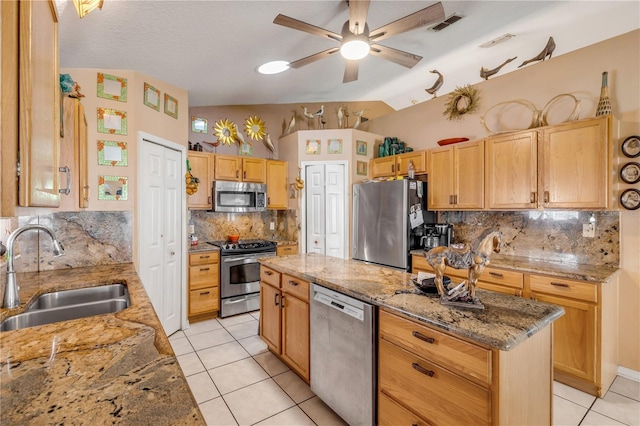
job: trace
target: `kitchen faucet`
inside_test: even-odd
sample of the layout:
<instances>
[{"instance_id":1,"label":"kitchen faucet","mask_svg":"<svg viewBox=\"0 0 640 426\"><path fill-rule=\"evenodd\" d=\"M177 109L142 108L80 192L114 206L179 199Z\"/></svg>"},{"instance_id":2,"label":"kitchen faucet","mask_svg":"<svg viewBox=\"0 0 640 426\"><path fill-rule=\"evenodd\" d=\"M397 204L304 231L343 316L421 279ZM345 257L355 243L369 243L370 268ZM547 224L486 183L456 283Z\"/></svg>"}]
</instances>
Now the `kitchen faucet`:
<instances>
[{"instance_id":1,"label":"kitchen faucet","mask_svg":"<svg viewBox=\"0 0 640 426\"><path fill-rule=\"evenodd\" d=\"M14 230L10 235L7 241L7 250L6 254L7 260L7 267L6 272L7 276L3 304L3 308L16 308L19 304L19 296L18 292L19 288L17 282L14 266L14 245L15 241L19 235L26 231L33 230L42 230L49 234L53 242L53 249L54 255L59 256L64 255L64 250L61 244L56 238L52 230L44 225L32 224L34 225L27 225Z\"/></svg>"}]
</instances>

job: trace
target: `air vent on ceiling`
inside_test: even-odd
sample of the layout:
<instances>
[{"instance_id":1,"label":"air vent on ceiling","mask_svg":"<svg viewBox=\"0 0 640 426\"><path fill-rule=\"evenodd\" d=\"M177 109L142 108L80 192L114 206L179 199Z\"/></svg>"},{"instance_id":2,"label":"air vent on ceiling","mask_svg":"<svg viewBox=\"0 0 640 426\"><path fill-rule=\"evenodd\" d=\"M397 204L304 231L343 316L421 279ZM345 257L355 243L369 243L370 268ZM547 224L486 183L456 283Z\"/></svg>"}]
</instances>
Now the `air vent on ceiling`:
<instances>
[{"instance_id":1,"label":"air vent on ceiling","mask_svg":"<svg viewBox=\"0 0 640 426\"><path fill-rule=\"evenodd\" d=\"M456 22L463 18L462 17L462 16L454 14L447 18L447 19L431 28L431 30L436 31L440 31L446 28Z\"/></svg>"}]
</instances>

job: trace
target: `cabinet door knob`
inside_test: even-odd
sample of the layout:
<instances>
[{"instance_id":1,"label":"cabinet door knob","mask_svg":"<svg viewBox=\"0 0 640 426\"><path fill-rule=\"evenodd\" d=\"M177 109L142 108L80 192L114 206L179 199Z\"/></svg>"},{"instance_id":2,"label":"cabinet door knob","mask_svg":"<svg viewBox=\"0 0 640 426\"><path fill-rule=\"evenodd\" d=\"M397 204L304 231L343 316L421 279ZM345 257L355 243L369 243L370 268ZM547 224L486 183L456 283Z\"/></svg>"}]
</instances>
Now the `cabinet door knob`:
<instances>
[{"instance_id":1,"label":"cabinet door knob","mask_svg":"<svg viewBox=\"0 0 640 426\"><path fill-rule=\"evenodd\" d=\"M176 254L175 251L171 251L170 254L170 255L174 256Z\"/></svg>"},{"instance_id":2,"label":"cabinet door knob","mask_svg":"<svg viewBox=\"0 0 640 426\"><path fill-rule=\"evenodd\" d=\"M394 173L395 171L395 164L392 164L391 167L391 172Z\"/></svg>"},{"instance_id":3,"label":"cabinet door knob","mask_svg":"<svg viewBox=\"0 0 640 426\"><path fill-rule=\"evenodd\" d=\"M286 296L282 295L280 301L280 305L281 309L284 309L285 305L285 297Z\"/></svg>"},{"instance_id":4,"label":"cabinet door knob","mask_svg":"<svg viewBox=\"0 0 640 426\"><path fill-rule=\"evenodd\" d=\"M236 170L236 178L240 177L239 176L239 172L240 171Z\"/></svg>"},{"instance_id":5,"label":"cabinet door knob","mask_svg":"<svg viewBox=\"0 0 640 426\"><path fill-rule=\"evenodd\" d=\"M246 179L246 175L247 175L246 171L243 171L243 179Z\"/></svg>"},{"instance_id":6,"label":"cabinet door knob","mask_svg":"<svg viewBox=\"0 0 640 426\"><path fill-rule=\"evenodd\" d=\"M549 203L549 191L544 191L544 203L547 204Z\"/></svg>"},{"instance_id":7,"label":"cabinet door knob","mask_svg":"<svg viewBox=\"0 0 640 426\"><path fill-rule=\"evenodd\" d=\"M531 204L535 204L537 200L537 193L535 192L531 192L530 197L530 202Z\"/></svg>"},{"instance_id":8,"label":"cabinet door knob","mask_svg":"<svg viewBox=\"0 0 640 426\"><path fill-rule=\"evenodd\" d=\"M68 166L62 166L64 167L59 167L59 172L67 174L66 175L66 187L61 189L59 189L59 193L66 194L64 195L69 195L71 186L71 175L70 170Z\"/></svg>"},{"instance_id":9,"label":"cabinet door knob","mask_svg":"<svg viewBox=\"0 0 640 426\"><path fill-rule=\"evenodd\" d=\"M279 305L278 298L279 294L277 292L274 296L274 302L275 306L278 306Z\"/></svg>"}]
</instances>

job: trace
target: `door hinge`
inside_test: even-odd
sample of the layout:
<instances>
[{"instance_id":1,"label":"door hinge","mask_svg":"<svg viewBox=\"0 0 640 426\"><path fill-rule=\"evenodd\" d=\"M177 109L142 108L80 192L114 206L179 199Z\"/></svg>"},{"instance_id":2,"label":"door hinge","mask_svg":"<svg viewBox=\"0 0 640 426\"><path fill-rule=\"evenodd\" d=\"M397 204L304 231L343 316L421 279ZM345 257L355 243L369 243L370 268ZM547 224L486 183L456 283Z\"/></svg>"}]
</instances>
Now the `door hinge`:
<instances>
[{"instance_id":1,"label":"door hinge","mask_svg":"<svg viewBox=\"0 0 640 426\"><path fill-rule=\"evenodd\" d=\"M16 164L16 176L19 177L20 177L21 170L21 166L19 160Z\"/></svg>"}]
</instances>

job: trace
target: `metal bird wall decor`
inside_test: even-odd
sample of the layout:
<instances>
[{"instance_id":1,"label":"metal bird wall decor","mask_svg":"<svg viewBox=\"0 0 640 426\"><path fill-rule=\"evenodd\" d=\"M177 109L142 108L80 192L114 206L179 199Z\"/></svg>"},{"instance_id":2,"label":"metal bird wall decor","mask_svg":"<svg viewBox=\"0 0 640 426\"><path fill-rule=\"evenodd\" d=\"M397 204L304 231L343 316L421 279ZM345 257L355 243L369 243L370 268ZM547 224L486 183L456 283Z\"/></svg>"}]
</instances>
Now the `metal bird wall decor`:
<instances>
[{"instance_id":1,"label":"metal bird wall decor","mask_svg":"<svg viewBox=\"0 0 640 426\"><path fill-rule=\"evenodd\" d=\"M433 95L433 99L434 97L435 99L437 90L439 90L442 85L444 80L442 74L436 70L431 70L430 73L433 73L438 75L438 77L435 83L429 88L424 90L429 94Z\"/></svg>"},{"instance_id":2,"label":"metal bird wall decor","mask_svg":"<svg viewBox=\"0 0 640 426\"><path fill-rule=\"evenodd\" d=\"M529 63L537 61L544 61L547 56L551 58L552 54L556 47L555 41L554 41L553 37L549 37L549 39L545 47L538 55L531 59L525 61L517 68L519 68Z\"/></svg>"},{"instance_id":3,"label":"metal bird wall decor","mask_svg":"<svg viewBox=\"0 0 640 426\"><path fill-rule=\"evenodd\" d=\"M486 81L491 76L499 72L502 67L509 63L517 58L517 56L507 60L497 67L490 70L484 67L481 68L480 73L480 77L485 79Z\"/></svg>"}]
</instances>

